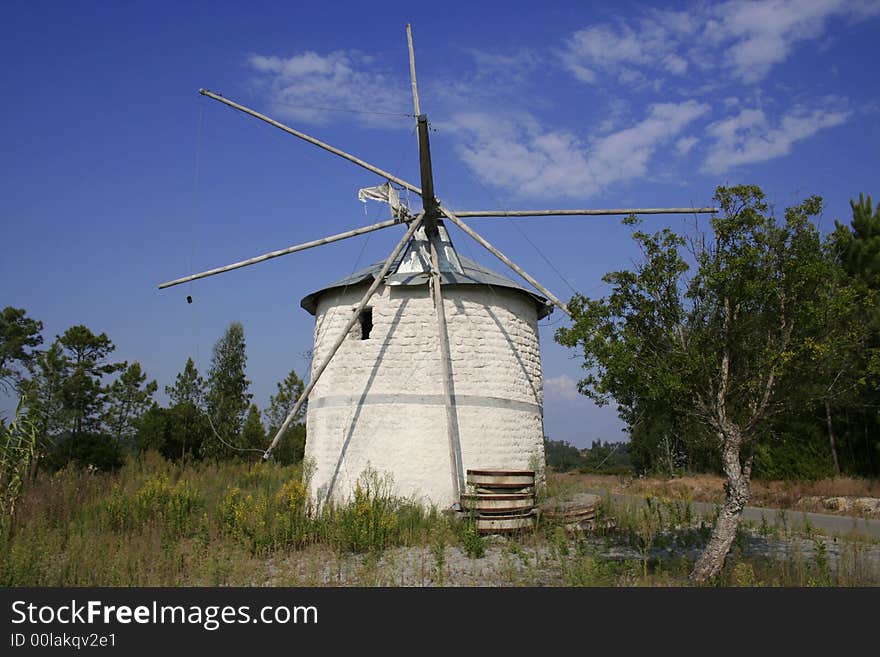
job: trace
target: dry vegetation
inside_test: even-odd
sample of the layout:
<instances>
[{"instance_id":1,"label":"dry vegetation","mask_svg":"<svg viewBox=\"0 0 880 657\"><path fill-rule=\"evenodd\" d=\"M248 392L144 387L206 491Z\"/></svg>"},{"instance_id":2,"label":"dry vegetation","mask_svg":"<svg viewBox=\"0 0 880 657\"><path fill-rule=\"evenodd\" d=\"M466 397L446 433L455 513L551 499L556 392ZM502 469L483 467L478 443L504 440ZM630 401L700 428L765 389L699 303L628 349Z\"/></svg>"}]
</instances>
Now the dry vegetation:
<instances>
[{"instance_id":1,"label":"dry vegetation","mask_svg":"<svg viewBox=\"0 0 880 657\"><path fill-rule=\"evenodd\" d=\"M864 515L857 510L836 508L822 504L822 499L843 497L856 498L880 498L880 480L840 477L815 481L770 481L752 480L750 505L767 508L842 514ZM587 474L570 472L553 475L558 478L571 480L574 485L581 488L633 495L649 495L719 504L724 500L724 478L716 475L702 474L687 475L670 479L657 477L637 478L626 476Z\"/></svg>"},{"instance_id":2,"label":"dry vegetation","mask_svg":"<svg viewBox=\"0 0 880 657\"><path fill-rule=\"evenodd\" d=\"M388 482L377 476L365 478L353 501L317 515L305 498L301 467L226 463L181 467L149 453L111 475L68 468L53 475L43 475L26 486L11 532L0 538L0 584L7 586L173 586L214 585L299 586L322 585L365 586L656 586L685 585L693 560L707 538L710 519L700 518L686 501L662 498L647 506L604 501L601 508L604 519L613 518L613 528L591 534L572 535L560 526L540 521L536 529L513 538L478 536L472 524L391 496ZM880 585L880 544L852 538L838 540L784 528L761 528L741 534L717 585ZM543 494L563 498L597 482L582 476L552 475Z\"/></svg>"}]
</instances>

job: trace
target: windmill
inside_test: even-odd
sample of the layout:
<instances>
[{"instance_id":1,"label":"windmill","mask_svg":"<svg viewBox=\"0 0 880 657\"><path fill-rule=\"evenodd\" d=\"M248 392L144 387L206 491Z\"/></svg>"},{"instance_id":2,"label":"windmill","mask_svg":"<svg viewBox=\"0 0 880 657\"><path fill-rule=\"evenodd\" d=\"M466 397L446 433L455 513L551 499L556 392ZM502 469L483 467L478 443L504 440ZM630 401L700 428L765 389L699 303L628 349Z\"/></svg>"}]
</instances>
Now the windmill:
<instances>
[{"instance_id":1,"label":"windmill","mask_svg":"<svg viewBox=\"0 0 880 657\"><path fill-rule=\"evenodd\" d=\"M320 503L332 498L344 499L367 468L390 473L399 491L444 507L457 506L465 486L464 469L531 469L543 467L543 399L537 321L557 308L570 314L563 302L462 220L471 217L498 217L710 213L714 208L660 208L452 211L435 197L427 116L420 111L411 28L406 25L410 71L418 141L421 186L417 186L355 156L204 88L198 92L377 174L385 183L359 191L359 199L385 201L392 211L390 219L163 283L163 289L393 226L405 227L405 233L385 260L306 296L300 304L317 318L310 380L262 457L265 461L308 399L306 456L314 465L311 493ZM529 283L536 293L457 254L445 224L448 220ZM399 200L398 188L420 196L422 208L414 213Z\"/></svg>"}]
</instances>

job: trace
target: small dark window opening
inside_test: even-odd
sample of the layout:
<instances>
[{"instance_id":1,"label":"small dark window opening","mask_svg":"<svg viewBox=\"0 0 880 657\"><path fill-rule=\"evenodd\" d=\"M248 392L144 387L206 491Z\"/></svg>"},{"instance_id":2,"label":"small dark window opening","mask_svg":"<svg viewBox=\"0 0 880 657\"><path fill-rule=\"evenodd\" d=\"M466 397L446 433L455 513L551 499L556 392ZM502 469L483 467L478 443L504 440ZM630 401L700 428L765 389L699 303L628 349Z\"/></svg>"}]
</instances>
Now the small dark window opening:
<instances>
[{"instance_id":1,"label":"small dark window opening","mask_svg":"<svg viewBox=\"0 0 880 657\"><path fill-rule=\"evenodd\" d=\"M361 340L365 340L369 339L373 326L372 308L365 308L360 314L359 318L361 331Z\"/></svg>"}]
</instances>

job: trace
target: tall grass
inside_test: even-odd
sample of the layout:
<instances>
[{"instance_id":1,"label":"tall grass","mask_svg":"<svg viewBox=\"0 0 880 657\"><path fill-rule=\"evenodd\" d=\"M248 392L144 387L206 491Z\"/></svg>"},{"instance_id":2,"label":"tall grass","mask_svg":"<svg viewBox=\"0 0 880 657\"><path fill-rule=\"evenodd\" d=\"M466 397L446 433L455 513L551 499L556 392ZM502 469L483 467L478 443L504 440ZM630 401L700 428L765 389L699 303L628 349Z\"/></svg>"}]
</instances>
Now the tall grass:
<instances>
[{"instance_id":1,"label":"tall grass","mask_svg":"<svg viewBox=\"0 0 880 657\"><path fill-rule=\"evenodd\" d=\"M112 474L94 473L72 468L41 477L22 496L14 534L0 540L0 582L4 585L198 585L259 583L267 571L269 555L286 555L311 546L321 546L339 553L380 553L389 547L422 543L441 519L438 513L393 495L392 482L373 473L364 474L348 504L329 504L318 514L308 499L301 466L231 463L190 465L184 468L148 453Z\"/></svg>"},{"instance_id":2,"label":"tall grass","mask_svg":"<svg viewBox=\"0 0 880 657\"><path fill-rule=\"evenodd\" d=\"M534 530L511 538L481 537L470 518L455 518L394 495L392 481L373 472L364 473L349 502L315 509L309 500L301 466L235 463L178 465L149 453L109 475L70 468L24 484L11 532L0 539L0 586L147 586L352 584L357 585L430 584L618 586L685 585L691 561L704 543L712 518L696 519L687 500L653 499L650 505L627 505L604 499L599 515L601 531L588 535L568 533L563 526L542 520ZM880 584L875 546L843 537L836 545L815 534L792 543L783 554L756 555L744 533L718 580L718 585L783 586ZM779 534L756 536L761 540L782 542L794 536L788 526ZM550 491L558 496L577 491L558 488Z\"/></svg>"}]
</instances>

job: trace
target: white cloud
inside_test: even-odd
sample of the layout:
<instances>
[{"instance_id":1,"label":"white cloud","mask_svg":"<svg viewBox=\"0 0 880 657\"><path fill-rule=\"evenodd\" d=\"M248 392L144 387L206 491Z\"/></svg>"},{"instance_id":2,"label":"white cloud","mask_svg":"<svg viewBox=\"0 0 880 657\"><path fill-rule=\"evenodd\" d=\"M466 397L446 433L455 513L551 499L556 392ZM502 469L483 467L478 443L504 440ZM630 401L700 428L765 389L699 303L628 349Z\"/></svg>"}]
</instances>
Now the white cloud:
<instances>
[{"instance_id":1,"label":"white cloud","mask_svg":"<svg viewBox=\"0 0 880 657\"><path fill-rule=\"evenodd\" d=\"M615 183L628 181L645 175L649 161L659 146L676 137L692 122L709 111L708 104L687 101L680 103L658 103L651 106L645 118L632 126L612 132L585 143L572 133L560 130L547 130L531 117L502 120L495 116L479 113L462 113L455 116L454 121L463 138L458 148L459 154L476 175L488 184L512 190L517 196L538 198L562 196L584 198L594 195Z\"/></svg>"},{"instance_id":2,"label":"white cloud","mask_svg":"<svg viewBox=\"0 0 880 657\"><path fill-rule=\"evenodd\" d=\"M843 18L853 21L863 20L880 13L880 3L873 1L847 0L765 0L759 1L729 0L722 3L695 6L679 11L646 10L640 17L629 22L593 25L575 32L568 39L562 54L563 65L578 79L589 84L599 83L603 75L637 87L661 87L666 76L681 78L694 68L705 71L725 69L741 82L752 83L760 81L776 66L785 61L799 43L823 39L829 20Z\"/></svg>"},{"instance_id":3,"label":"white cloud","mask_svg":"<svg viewBox=\"0 0 880 657\"><path fill-rule=\"evenodd\" d=\"M372 58L356 51L337 51L324 55L309 50L286 58L253 54L247 56L247 63L256 75L254 82L271 99L274 114L311 123L327 123L339 117L339 110L411 113L408 88L403 80L385 73L376 66ZM374 124L388 124L388 118L382 115L364 113L353 115L362 121Z\"/></svg>"},{"instance_id":4,"label":"white cloud","mask_svg":"<svg viewBox=\"0 0 880 657\"><path fill-rule=\"evenodd\" d=\"M554 377L549 377L544 379L544 387L546 392L551 395L568 400L574 400L579 398L579 394L577 388L577 382L571 377L565 374Z\"/></svg>"},{"instance_id":5,"label":"white cloud","mask_svg":"<svg viewBox=\"0 0 880 657\"><path fill-rule=\"evenodd\" d=\"M755 82L765 77L772 67L784 61L798 42L819 38L824 33L826 21L833 16L842 13L849 13L853 4L840 0L776 0L761 3L729 2L717 6L714 12L718 19L717 35L727 46L725 53L726 62L737 76L746 82Z\"/></svg>"},{"instance_id":6,"label":"white cloud","mask_svg":"<svg viewBox=\"0 0 880 657\"><path fill-rule=\"evenodd\" d=\"M702 169L715 174L725 172L737 166L769 160L789 154L794 143L812 136L821 130L844 123L852 113L845 108L810 108L796 107L786 114L774 125L761 109L744 109L739 114L711 124L707 127L707 134L715 141L710 147Z\"/></svg>"},{"instance_id":7,"label":"white cloud","mask_svg":"<svg viewBox=\"0 0 880 657\"><path fill-rule=\"evenodd\" d=\"M680 155L686 155L691 151L698 141L697 138L691 136L681 138L676 141L675 146L676 152Z\"/></svg>"}]
</instances>

